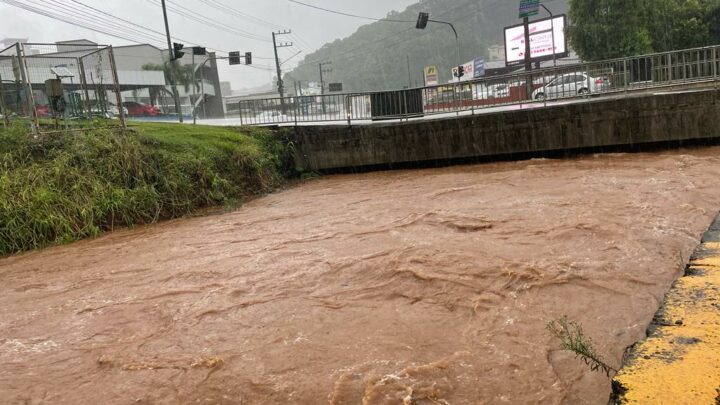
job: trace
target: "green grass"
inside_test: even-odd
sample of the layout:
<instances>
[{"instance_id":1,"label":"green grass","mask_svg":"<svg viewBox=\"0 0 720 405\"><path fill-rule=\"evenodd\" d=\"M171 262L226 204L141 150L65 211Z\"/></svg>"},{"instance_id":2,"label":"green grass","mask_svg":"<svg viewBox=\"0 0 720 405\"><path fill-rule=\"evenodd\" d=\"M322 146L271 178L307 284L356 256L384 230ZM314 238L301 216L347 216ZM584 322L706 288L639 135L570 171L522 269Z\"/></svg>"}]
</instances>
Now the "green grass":
<instances>
[{"instance_id":1,"label":"green grass","mask_svg":"<svg viewBox=\"0 0 720 405\"><path fill-rule=\"evenodd\" d=\"M292 175L291 145L265 129L241 129L154 123L133 125L129 130L111 129L97 129L85 132L53 133L36 137L27 133L27 126L14 126L6 130L0 129L0 256L94 236L108 230L183 216L200 208L227 205L233 206L251 197L269 192L281 185L285 177Z\"/></svg>"}]
</instances>

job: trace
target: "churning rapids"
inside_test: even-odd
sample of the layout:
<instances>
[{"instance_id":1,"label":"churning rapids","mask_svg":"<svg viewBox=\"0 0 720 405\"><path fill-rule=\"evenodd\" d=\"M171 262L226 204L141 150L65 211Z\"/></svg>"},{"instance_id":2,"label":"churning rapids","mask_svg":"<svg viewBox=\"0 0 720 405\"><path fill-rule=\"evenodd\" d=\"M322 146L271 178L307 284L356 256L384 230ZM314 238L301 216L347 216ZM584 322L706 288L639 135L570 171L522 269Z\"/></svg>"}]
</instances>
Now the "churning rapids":
<instances>
[{"instance_id":1,"label":"churning rapids","mask_svg":"<svg viewBox=\"0 0 720 405\"><path fill-rule=\"evenodd\" d=\"M610 365L619 366L625 347L640 339L662 298L680 272L679 255L688 256L720 207L720 147L644 154L597 155L562 161L541 160L424 170L325 177L252 202L234 213L179 220L0 260L0 402L12 404L174 404L179 403L256 404L606 404L610 390L609 380L563 351L544 328L548 321L566 315L582 324Z\"/></svg>"}]
</instances>

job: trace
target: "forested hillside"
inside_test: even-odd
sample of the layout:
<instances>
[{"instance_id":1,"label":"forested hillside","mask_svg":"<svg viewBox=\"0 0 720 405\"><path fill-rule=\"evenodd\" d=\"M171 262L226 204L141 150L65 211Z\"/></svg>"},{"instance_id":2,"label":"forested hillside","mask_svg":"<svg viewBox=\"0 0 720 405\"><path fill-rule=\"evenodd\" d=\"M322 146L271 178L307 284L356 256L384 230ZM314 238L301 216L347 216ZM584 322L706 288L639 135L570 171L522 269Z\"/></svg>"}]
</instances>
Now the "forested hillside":
<instances>
[{"instance_id":1,"label":"forested hillside","mask_svg":"<svg viewBox=\"0 0 720 405\"><path fill-rule=\"evenodd\" d=\"M446 25L430 23L426 30L415 30L415 22L420 11L429 12L431 19L452 22L458 30L460 41L461 63L479 57L487 57L487 49L490 45L503 43L503 27L522 22L518 18L518 1L499 0L425 0L400 12L393 12L388 15L388 19L409 21L404 23L386 22L376 22L362 27L353 35L327 44L317 51L306 56L299 66L285 76L285 88L293 89L293 81L319 81L318 63L330 61L332 72L326 75L326 81L343 82L345 91L359 91L401 88L408 85L422 84L422 70L425 65L436 65L440 70L440 81L444 82L451 79L450 69L458 63L456 42L451 29ZM555 0L546 4L556 15L567 11L566 0ZM408 74L407 58L410 62L410 78Z\"/></svg>"}]
</instances>

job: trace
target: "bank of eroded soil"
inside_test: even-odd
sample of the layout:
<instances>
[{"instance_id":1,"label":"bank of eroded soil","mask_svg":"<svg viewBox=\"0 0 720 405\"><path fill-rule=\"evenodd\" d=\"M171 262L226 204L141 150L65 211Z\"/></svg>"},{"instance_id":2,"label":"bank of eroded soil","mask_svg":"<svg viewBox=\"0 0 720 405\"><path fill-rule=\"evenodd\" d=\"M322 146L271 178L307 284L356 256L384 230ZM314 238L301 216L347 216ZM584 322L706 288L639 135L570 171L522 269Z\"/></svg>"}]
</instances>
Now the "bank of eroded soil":
<instances>
[{"instance_id":1,"label":"bank of eroded soil","mask_svg":"<svg viewBox=\"0 0 720 405\"><path fill-rule=\"evenodd\" d=\"M564 315L582 323L612 365L618 365L625 347L641 338L664 293L680 273L679 254L689 255L720 206L720 147L649 154L594 156L565 161L535 161L324 178L253 202L233 214L175 221L147 228L119 232L94 240L0 260L0 397L3 403L84 403L399 404L405 399L417 404L463 404L606 403L611 385L604 375L592 373L570 354L560 352L544 328L548 320Z\"/></svg>"}]
</instances>

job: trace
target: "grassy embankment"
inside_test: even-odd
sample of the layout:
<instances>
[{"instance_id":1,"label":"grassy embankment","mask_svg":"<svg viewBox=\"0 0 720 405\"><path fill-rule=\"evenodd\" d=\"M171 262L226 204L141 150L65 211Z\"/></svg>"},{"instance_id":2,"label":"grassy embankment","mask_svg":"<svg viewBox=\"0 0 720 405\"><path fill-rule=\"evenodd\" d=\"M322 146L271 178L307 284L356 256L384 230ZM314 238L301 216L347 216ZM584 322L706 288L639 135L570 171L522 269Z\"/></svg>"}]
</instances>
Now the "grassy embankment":
<instances>
[{"instance_id":1,"label":"grassy embankment","mask_svg":"<svg viewBox=\"0 0 720 405\"><path fill-rule=\"evenodd\" d=\"M290 147L276 139L265 129L237 129L167 124L139 124L129 130L107 129L38 136L28 135L26 126L0 129L0 256L94 236L108 230L183 216L199 208L237 204L248 198L269 192L281 185L284 177L290 174Z\"/></svg>"}]
</instances>

